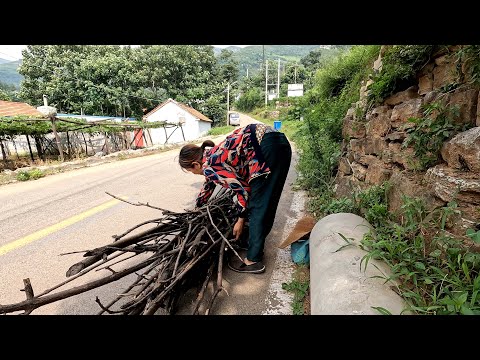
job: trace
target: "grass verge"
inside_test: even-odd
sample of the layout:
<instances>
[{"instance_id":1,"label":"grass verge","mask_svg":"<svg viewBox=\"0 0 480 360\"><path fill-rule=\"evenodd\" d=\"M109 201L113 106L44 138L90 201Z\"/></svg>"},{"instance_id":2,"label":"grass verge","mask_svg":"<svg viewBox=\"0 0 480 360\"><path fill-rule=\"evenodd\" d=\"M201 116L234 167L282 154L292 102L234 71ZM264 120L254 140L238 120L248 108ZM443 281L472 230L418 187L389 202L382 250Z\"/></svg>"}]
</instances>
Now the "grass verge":
<instances>
[{"instance_id":1,"label":"grass verge","mask_svg":"<svg viewBox=\"0 0 480 360\"><path fill-rule=\"evenodd\" d=\"M282 289L287 291L293 293L294 298L292 304L293 315L311 315L310 304L310 279L309 266L303 264L301 265L295 265L296 267L292 277L291 281L287 283L282 283Z\"/></svg>"}]
</instances>

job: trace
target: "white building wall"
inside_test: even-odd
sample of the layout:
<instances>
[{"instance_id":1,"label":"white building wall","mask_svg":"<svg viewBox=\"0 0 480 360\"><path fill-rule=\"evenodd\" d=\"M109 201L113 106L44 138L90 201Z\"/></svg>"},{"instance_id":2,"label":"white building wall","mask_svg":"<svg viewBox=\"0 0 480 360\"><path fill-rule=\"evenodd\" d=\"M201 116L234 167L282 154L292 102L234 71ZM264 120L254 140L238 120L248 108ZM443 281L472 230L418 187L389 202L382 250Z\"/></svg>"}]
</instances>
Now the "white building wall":
<instances>
[{"instance_id":1,"label":"white building wall","mask_svg":"<svg viewBox=\"0 0 480 360\"><path fill-rule=\"evenodd\" d=\"M15 136L14 141L15 139L15 144L11 141L5 141L4 144L8 150L7 151L11 154L15 154L15 146L17 151L20 156L27 154L29 154L27 139L25 135L21 135L19 136ZM29 136L31 147L33 152L36 152L36 149L34 137Z\"/></svg>"},{"instance_id":2,"label":"white building wall","mask_svg":"<svg viewBox=\"0 0 480 360\"><path fill-rule=\"evenodd\" d=\"M26 135L20 135L14 137L14 142L10 141L5 141L3 142L9 156L17 155L21 156L25 156L30 154L28 146ZM103 134L96 134L92 135L88 133L84 134L87 145L88 155L93 155L101 151L105 152L104 143L105 145L105 138ZM72 146L83 152L85 151L85 142L82 136L77 137L70 133L70 141ZM66 152L68 144L66 133L59 132L58 134L61 144ZM32 151L36 157L37 151L35 140L32 135L29 138ZM44 136L52 142L52 146L56 149L56 141L53 133L50 133ZM130 143L133 138L133 132L126 132L127 138ZM109 143L110 151L117 151L114 148L112 143ZM148 143L150 146L150 141L147 136ZM119 143L120 149L123 145Z\"/></svg>"},{"instance_id":3,"label":"white building wall","mask_svg":"<svg viewBox=\"0 0 480 360\"><path fill-rule=\"evenodd\" d=\"M199 137L204 136L207 134L210 129L211 131L211 124L213 123L204 121L199 121Z\"/></svg>"},{"instance_id":4,"label":"white building wall","mask_svg":"<svg viewBox=\"0 0 480 360\"><path fill-rule=\"evenodd\" d=\"M178 127L160 128L150 129L150 133L154 144L165 144L167 136L171 136L168 139L168 143L175 143L197 139L206 133L211 127L211 123L199 120L188 112L171 101L155 112L146 117L146 122L165 121L176 124L183 120L184 122L182 128ZM185 137L184 141L182 130Z\"/></svg>"},{"instance_id":5,"label":"white building wall","mask_svg":"<svg viewBox=\"0 0 480 360\"><path fill-rule=\"evenodd\" d=\"M290 97L304 96L303 95L303 84L288 84L287 96Z\"/></svg>"}]
</instances>

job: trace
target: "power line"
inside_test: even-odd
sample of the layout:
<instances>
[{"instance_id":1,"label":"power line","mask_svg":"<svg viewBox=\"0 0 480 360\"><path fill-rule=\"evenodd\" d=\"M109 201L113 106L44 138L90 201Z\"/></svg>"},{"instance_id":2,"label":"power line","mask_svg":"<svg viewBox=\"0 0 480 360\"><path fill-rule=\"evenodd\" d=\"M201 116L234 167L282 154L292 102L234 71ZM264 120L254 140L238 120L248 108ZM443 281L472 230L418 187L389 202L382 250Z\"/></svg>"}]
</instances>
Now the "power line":
<instances>
[{"instance_id":1,"label":"power line","mask_svg":"<svg viewBox=\"0 0 480 360\"><path fill-rule=\"evenodd\" d=\"M15 58L11 55L9 55L5 53L1 52L0 53L1 54L8 57L13 58ZM16 58L13 60L11 61L16 61L21 59Z\"/></svg>"}]
</instances>

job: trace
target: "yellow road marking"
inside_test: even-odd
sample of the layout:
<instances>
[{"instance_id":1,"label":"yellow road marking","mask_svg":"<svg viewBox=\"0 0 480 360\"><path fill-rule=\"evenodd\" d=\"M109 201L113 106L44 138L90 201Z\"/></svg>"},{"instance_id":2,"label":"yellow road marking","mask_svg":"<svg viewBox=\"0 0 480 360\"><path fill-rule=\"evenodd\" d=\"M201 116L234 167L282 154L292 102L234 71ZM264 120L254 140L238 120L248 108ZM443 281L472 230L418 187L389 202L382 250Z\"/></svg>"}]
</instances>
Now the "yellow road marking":
<instances>
[{"instance_id":1,"label":"yellow road marking","mask_svg":"<svg viewBox=\"0 0 480 360\"><path fill-rule=\"evenodd\" d=\"M108 208L120 202L120 200L114 199L103 204L93 208L48 227L16 240L9 243L0 247L0 256L1 256L11 251L26 245L34 241L44 237L69 226L84 219ZM124 197L121 198L125 199Z\"/></svg>"}]
</instances>

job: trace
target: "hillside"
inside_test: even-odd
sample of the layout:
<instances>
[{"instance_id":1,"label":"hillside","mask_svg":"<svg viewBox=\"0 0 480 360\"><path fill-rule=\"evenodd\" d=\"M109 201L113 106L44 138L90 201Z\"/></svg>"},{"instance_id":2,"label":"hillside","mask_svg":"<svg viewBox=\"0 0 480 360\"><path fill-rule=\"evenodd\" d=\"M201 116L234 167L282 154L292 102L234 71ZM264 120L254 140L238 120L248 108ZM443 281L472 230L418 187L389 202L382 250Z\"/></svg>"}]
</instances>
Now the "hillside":
<instances>
[{"instance_id":1,"label":"hillside","mask_svg":"<svg viewBox=\"0 0 480 360\"><path fill-rule=\"evenodd\" d=\"M226 48L222 48L214 47L214 52L215 56L218 56L221 52L223 50L228 50L233 52L237 52L241 50L242 50L242 48L235 46L230 46Z\"/></svg>"},{"instance_id":2,"label":"hillside","mask_svg":"<svg viewBox=\"0 0 480 360\"><path fill-rule=\"evenodd\" d=\"M252 45L244 48L232 47L225 48L234 52L233 57L240 63L240 75L244 75L248 69L250 75L258 71L261 67L264 57L263 51L265 51L265 60L286 61L297 62L303 57L313 50L320 48L323 56L330 56L331 53L335 53L337 50L335 46L321 45ZM217 55L220 53L221 49L215 48L214 51Z\"/></svg>"},{"instance_id":3,"label":"hillside","mask_svg":"<svg viewBox=\"0 0 480 360\"><path fill-rule=\"evenodd\" d=\"M0 82L5 84L14 85L19 88L21 80L23 79L23 76L18 73L17 70L18 66L21 64L21 60L15 60L17 61L0 62Z\"/></svg>"}]
</instances>

